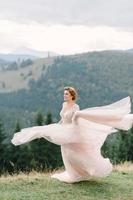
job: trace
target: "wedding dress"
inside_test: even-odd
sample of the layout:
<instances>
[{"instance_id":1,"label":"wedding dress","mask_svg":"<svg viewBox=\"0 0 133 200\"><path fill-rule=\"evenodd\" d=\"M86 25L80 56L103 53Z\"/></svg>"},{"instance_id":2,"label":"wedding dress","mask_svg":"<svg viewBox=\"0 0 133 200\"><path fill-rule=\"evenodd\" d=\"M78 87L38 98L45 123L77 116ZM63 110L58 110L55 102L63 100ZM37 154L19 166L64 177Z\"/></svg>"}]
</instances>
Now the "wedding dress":
<instances>
[{"instance_id":1,"label":"wedding dress","mask_svg":"<svg viewBox=\"0 0 133 200\"><path fill-rule=\"evenodd\" d=\"M117 131L117 129L127 130L131 128L133 124L133 114L130 114L131 110L130 96L113 103L105 106L95 107L80 110L78 104L74 104L70 109L66 111L62 109L60 113L61 119L58 123L54 123L49 125L37 126L22 129L20 132L15 133L13 139L11 140L14 145L20 145L31 141L37 138L44 138L49 141L58 145L61 145L61 151L64 164L65 168L65 172L56 173L50 176L53 178L59 179L61 181L71 183L98 177L104 177L110 174L112 170L112 165L109 159L102 156L101 153L101 148L106 139L108 135Z\"/></svg>"}]
</instances>

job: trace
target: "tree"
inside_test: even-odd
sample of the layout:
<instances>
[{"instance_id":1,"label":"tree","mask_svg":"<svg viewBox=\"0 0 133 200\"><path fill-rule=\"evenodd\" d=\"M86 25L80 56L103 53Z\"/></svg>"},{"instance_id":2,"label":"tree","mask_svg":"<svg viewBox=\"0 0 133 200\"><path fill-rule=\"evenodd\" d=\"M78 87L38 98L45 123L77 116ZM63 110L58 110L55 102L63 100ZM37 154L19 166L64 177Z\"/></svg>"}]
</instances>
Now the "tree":
<instances>
[{"instance_id":1,"label":"tree","mask_svg":"<svg viewBox=\"0 0 133 200\"><path fill-rule=\"evenodd\" d=\"M33 168L40 171L40 170L51 169L60 165L60 163L62 163L60 154L60 150L59 146L56 145L48 141L43 138L39 138L41 139L37 139L31 142L32 158L32 159L31 163L33 164ZM48 113L45 121L46 125L52 123L52 115L49 111ZM39 113L38 117L36 117L36 124L40 125L41 124L42 126L42 117Z\"/></svg>"},{"instance_id":2,"label":"tree","mask_svg":"<svg viewBox=\"0 0 133 200\"><path fill-rule=\"evenodd\" d=\"M7 156L8 158L8 172L10 173L14 173L14 172L16 173L20 171L29 171L31 168L30 163L31 157L31 153L28 145L26 144L19 146L15 146L11 143L9 147L9 152ZM17 121L15 125L14 132L15 133L19 132L21 129L20 123Z\"/></svg>"},{"instance_id":3,"label":"tree","mask_svg":"<svg viewBox=\"0 0 133 200\"><path fill-rule=\"evenodd\" d=\"M47 125L52 123L52 115L50 111L47 113L46 121L45 119L45 124Z\"/></svg>"},{"instance_id":4,"label":"tree","mask_svg":"<svg viewBox=\"0 0 133 200\"><path fill-rule=\"evenodd\" d=\"M133 126L128 132L128 144L127 149L128 147L128 153L127 158L129 161L133 161Z\"/></svg>"},{"instance_id":5,"label":"tree","mask_svg":"<svg viewBox=\"0 0 133 200\"><path fill-rule=\"evenodd\" d=\"M127 132L128 131L118 130L120 131L114 134L109 135L107 139L102 147L102 152L105 157L109 157L111 159L112 163L116 164L121 162L128 161L133 161L133 131L133 127Z\"/></svg>"},{"instance_id":6,"label":"tree","mask_svg":"<svg viewBox=\"0 0 133 200\"><path fill-rule=\"evenodd\" d=\"M61 156L60 147L53 143L49 143L51 142L46 141L47 145L47 151L48 161L50 165L51 169L52 168L58 167L62 165L62 161ZM45 123L47 125L52 123L52 115L50 111L47 113L47 115Z\"/></svg>"},{"instance_id":7,"label":"tree","mask_svg":"<svg viewBox=\"0 0 133 200\"><path fill-rule=\"evenodd\" d=\"M21 129L21 127L19 121L17 121L15 127L15 133L20 131Z\"/></svg>"},{"instance_id":8,"label":"tree","mask_svg":"<svg viewBox=\"0 0 133 200\"><path fill-rule=\"evenodd\" d=\"M44 156L43 152L45 148L44 141L44 139L40 138L42 139L36 139L30 142L31 153L32 155L31 165L33 169L39 170L43 168L42 166L43 166L44 159L45 160L47 159ZM39 126L42 126L44 121L44 118L42 113L40 112L42 111L38 111L38 112L35 118L35 124Z\"/></svg>"},{"instance_id":9,"label":"tree","mask_svg":"<svg viewBox=\"0 0 133 200\"><path fill-rule=\"evenodd\" d=\"M39 110L36 117L36 119L35 123L39 126L42 126L44 121L44 119L43 115Z\"/></svg>"},{"instance_id":10,"label":"tree","mask_svg":"<svg viewBox=\"0 0 133 200\"><path fill-rule=\"evenodd\" d=\"M0 174L1 174L6 171L5 165L6 161L5 153L6 151L6 144L4 143L5 139L6 139L4 130L3 125L0 119Z\"/></svg>"}]
</instances>

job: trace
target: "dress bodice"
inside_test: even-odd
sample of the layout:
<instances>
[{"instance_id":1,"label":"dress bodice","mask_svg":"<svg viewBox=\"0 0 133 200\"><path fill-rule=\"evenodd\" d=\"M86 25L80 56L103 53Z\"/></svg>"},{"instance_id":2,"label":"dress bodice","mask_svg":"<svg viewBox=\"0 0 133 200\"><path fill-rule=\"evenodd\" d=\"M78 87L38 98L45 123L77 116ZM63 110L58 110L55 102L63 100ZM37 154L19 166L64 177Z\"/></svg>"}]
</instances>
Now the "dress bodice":
<instances>
[{"instance_id":1,"label":"dress bodice","mask_svg":"<svg viewBox=\"0 0 133 200\"><path fill-rule=\"evenodd\" d=\"M74 104L70 109L66 111L62 108L62 110L60 112L61 120L58 122L60 123L63 124L61 123L65 124L72 123L72 119L75 112L79 110L79 105L78 104Z\"/></svg>"}]
</instances>

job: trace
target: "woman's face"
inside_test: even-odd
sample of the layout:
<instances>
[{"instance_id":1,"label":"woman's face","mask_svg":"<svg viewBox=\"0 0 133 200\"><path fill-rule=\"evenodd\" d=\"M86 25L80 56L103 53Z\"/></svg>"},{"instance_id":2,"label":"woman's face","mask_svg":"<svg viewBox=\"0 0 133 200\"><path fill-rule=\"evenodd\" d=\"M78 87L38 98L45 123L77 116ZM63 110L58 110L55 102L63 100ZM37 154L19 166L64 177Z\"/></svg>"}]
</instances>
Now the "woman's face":
<instances>
[{"instance_id":1,"label":"woman's face","mask_svg":"<svg viewBox=\"0 0 133 200\"><path fill-rule=\"evenodd\" d=\"M72 96L69 92L68 90L64 90L64 101L68 101L72 100Z\"/></svg>"}]
</instances>

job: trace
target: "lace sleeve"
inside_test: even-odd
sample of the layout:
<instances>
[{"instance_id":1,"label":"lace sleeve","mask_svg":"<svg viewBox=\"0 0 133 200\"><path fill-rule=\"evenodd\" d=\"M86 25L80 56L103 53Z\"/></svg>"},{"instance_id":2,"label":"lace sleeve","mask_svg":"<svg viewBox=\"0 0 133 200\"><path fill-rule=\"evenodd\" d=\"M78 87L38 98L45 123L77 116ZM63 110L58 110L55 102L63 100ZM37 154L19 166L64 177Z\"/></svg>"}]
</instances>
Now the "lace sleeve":
<instances>
[{"instance_id":1,"label":"lace sleeve","mask_svg":"<svg viewBox=\"0 0 133 200\"><path fill-rule=\"evenodd\" d=\"M74 109L74 113L79 110L80 110L79 105L77 104L75 104Z\"/></svg>"},{"instance_id":2,"label":"lace sleeve","mask_svg":"<svg viewBox=\"0 0 133 200\"><path fill-rule=\"evenodd\" d=\"M72 123L75 123L76 125L77 121L78 112L80 109L80 108L78 104L76 104L74 108L74 113L72 119Z\"/></svg>"}]
</instances>

